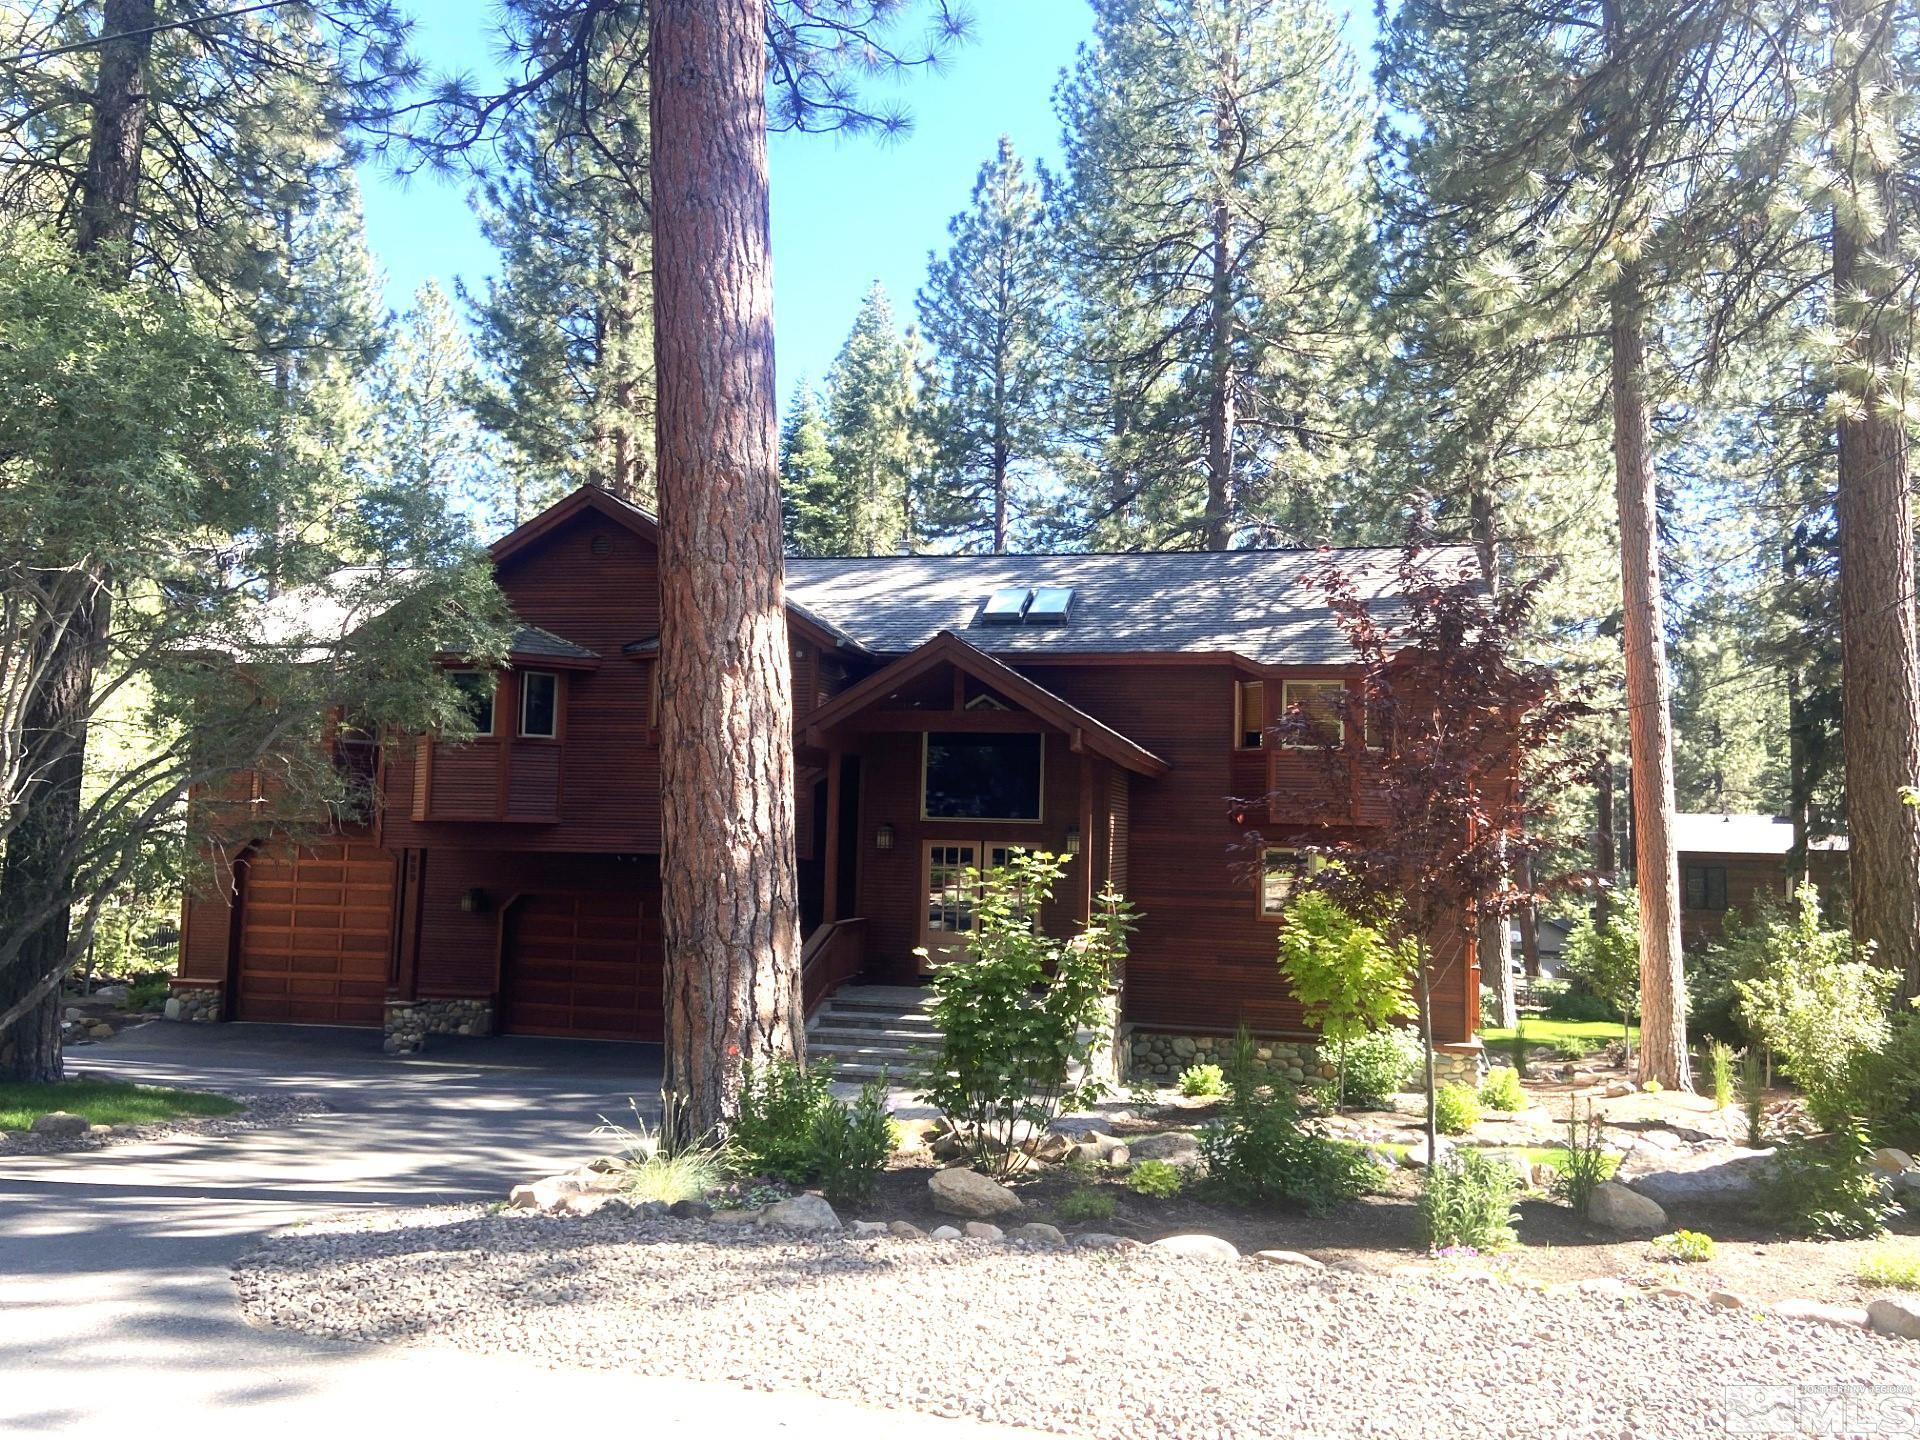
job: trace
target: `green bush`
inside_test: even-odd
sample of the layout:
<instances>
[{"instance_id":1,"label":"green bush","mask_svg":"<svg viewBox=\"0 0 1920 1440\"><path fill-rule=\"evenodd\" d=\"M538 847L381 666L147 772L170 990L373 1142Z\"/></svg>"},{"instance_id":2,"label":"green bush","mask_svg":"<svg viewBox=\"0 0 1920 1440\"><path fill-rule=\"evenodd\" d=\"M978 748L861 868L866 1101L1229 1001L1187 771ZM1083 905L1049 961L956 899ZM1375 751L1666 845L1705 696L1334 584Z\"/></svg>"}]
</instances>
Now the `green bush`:
<instances>
[{"instance_id":1,"label":"green bush","mask_svg":"<svg viewBox=\"0 0 1920 1440\"><path fill-rule=\"evenodd\" d=\"M1560 1036L1554 1038L1550 1043L1555 1055L1562 1060L1575 1063L1583 1061L1593 1052L1591 1047L1582 1039L1572 1036Z\"/></svg>"},{"instance_id":2,"label":"green bush","mask_svg":"<svg viewBox=\"0 0 1920 1440\"><path fill-rule=\"evenodd\" d=\"M1184 1178L1181 1171L1169 1162L1149 1159L1135 1162L1127 1178L1128 1188L1138 1194L1155 1198L1173 1198L1184 1188Z\"/></svg>"},{"instance_id":3,"label":"green bush","mask_svg":"<svg viewBox=\"0 0 1920 1440\"><path fill-rule=\"evenodd\" d=\"M1116 1202L1112 1193L1084 1187L1071 1192L1061 1199L1056 1207L1057 1216L1065 1223L1074 1224L1108 1221L1114 1216Z\"/></svg>"},{"instance_id":4,"label":"green bush","mask_svg":"<svg viewBox=\"0 0 1920 1440\"><path fill-rule=\"evenodd\" d=\"M1657 1257L1676 1263L1688 1264L1709 1262L1715 1257L1716 1247L1714 1240L1704 1233L1681 1229L1656 1238L1650 1243Z\"/></svg>"},{"instance_id":5,"label":"green bush","mask_svg":"<svg viewBox=\"0 0 1920 1440\"><path fill-rule=\"evenodd\" d=\"M172 992L167 976L148 976L132 982L129 987L125 1008L131 1011L157 1010L163 1007Z\"/></svg>"},{"instance_id":6,"label":"green bush","mask_svg":"<svg viewBox=\"0 0 1920 1440\"><path fill-rule=\"evenodd\" d=\"M1777 1146L1773 1166L1762 1174L1758 1196L1761 1213L1788 1233L1824 1239L1863 1239L1885 1234L1887 1219L1895 1210L1871 1164L1871 1144L1863 1130L1845 1126L1829 1136L1792 1138Z\"/></svg>"},{"instance_id":7,"label":"green bush","mask_svg":"<svg viewBox=\"0 0 1920 1440\"><path fill-rule=\"evenodd\" d=\"M1616 1011L1603 1000L1584 988L1568 985L1548 995L1544 1018L1557 1021L1578 1022L1610 1021L1617 1018Z\"/></svg>"},{"instance_id":8,"label":"green bush","mask_svg":"<svg viewBox=\"0 0 1920 1440\"><path fill-rule=\"evenodd\" d=\"M1025 1131L1045 1131L1060 1113L1092 1107L1103 1091L1094 1059L1111 1037L1102 1038L1110 980L1124 961L1131 911L1117 894L1105 893L1081 933L1070 941L1047 936L1034 925L1064 871L1067 858L1013 849L1005 864L980 877L967 963L944 964L933 970L931 1017L942 1039L921 1074L921 1097L951 1122L968 1147L970 1163L1003 1179L1025 1167L1030 1158L1016 1142Z\"/></svg>"},{"instance_id":9,"label":"green bush","mask_svg":"<svg viewBox=\"0 0 1920 1440\"><path fill-rule=\"evenodd\" d=\"M1530 1056L1533 1043L1526 1037L1524 1020L1520 1020L1516 1025L1506 1044L1509 1062L1517 1077L1523 1079L1528 1077Z\"/></svg>"},{"instance_id":10,"label":"green bush","mask_svg":"<svg viewBox=\"0 0 1920 1440\"><path fill-rule=\"evenodd\" d=\"M1411 1082L1419 1068L1422 1058L1419 1040L1413 1033L1396 1026L1386 1026L1351 1042L1346 1049L1346 1103L1362 1110L1384 1107Z\"/></svg>"},{"instance_id":11,"label":"green bush","mask_svg":"<svg viewBox=\"0 0 1920 1440\"><path fill-rule=\"evenodd\" d=\"M806 1185L816 1171L815 1119L826 1107L833 1106L830 1072L824 1067L805 1068L790 1060L780 1059L765 1067L745 1066L738 1113L728 1136L743 1172Z\"/></svg>"},{"instance_id":12,"label":"green bush","mask_svg":"<svg viewBox=\"0 0 1920 1440\"><path fill-rule=\"evenodd\" d=\"M1464 1247L1485 1252L1499 1249L1515 1240L1514 1220L1521 1180L1512 1165L1467 1147L1442 1156L1438 1163L1428 1167L1423 1177L1419 1206L1421 1234L1429 1249Z\"/></svg>"},{"instance_id":13,"label":"green bush","mask_svg":"<svg viewBox=\"0 0 1920 1440\"><path fill-rule=\"evenodd\" d=\"M1920 1246L1910 1242L1902 1244L1888 1242L1876 1247L1860 1259L1856 1271L1859 1278L1869 1285L1904 1290L1920 1290Z\"/></svg>"},{"instance_id":14,"label":"green bush","mask_svg":"<svg viewBox=\"0 0 1920 1440\"><path fill-rule=\"evenodd\" d=\"M1569 1110L1565 1151L1559 1160L1553 1185L1556 1195L1568 1202L1578 1215L1586 1216L1594 1192L1609 1179L1618 1163L1605 1149L1603 1124L1592 1102L1588 1102L1583 1118L1576 1106Z\"/></svg>"},{"instance_id":15,"label":"green bush","mask_svg":"<svg viewBox=\"0 0 1920 1440\"><path fill-rule=\"evenodd\" d=\"M1563 969L1588 993L1606 1006L1602 1014L1584 1018L1617 1018L1628 1035L1639 1000L1639 937L1636 896L1628 890L1613 895L1606 918L1597 925L1591 915L1583 916L1566 938L1562 954Z\"/></svg>"},{"instance_id":16,"label":"green bush","mask_svg":"<svg viewBox=\"0 0 1920 1440\"><path fill-rule=\"evenodd\" d=\"M1281 974L1301 1007L1304 1019L1321 1033L1325 1046L1332 1050L1335 1067L1335 1106L1344 1107L1351 1093L1346 1069L1352 1045L1412 1011L1411 979L1420 966L1418 944L1410 939L1392 941L1386 930L1356 915L1336 898L1322 890L1306 890L1288 903L1278 941Z\"/></svg>"},{"instance_id":17,"label":"green bush","mask_svg":"<svg viewBox=\"0 0 1920 1440\"><path fill-rule=\"evenodd\" d=\"M679 1138L679 1127L674 1124L677 1097L662 1092L662 1124L658 1130L649 1127L634 1104L634 1126L628 1127L604 1119L593 1133L612 1138L620 1150L622 1193L633 1202L670 1205L685 1200L701 1200L725 1181L729 1153L725 1144L706 1139L691 1142Z\"/></svg>"},{"instance_id":18,"label":"green bush","mask_svg":"<svg viewBox=\"0 0 1920 1440\"><path fill-rule=\"evenodd\" d=\"M1228 1101L1225 1113L1202 1132L1201 1147L1207 1166L1207 1187L1224 1198L1242 1203L1271 1203L1300 1208L1314 1215L1324 1214L1378 1185L1382 1171L1363 1150L1328 1139L1304 1123L1291 1092L1285 1085L1263 1088L1252 1064L1252 1042L1243 1030L1227 1067Z\"/></svg>"},{"instance_id":19,"label":"green bush","mask_svg":"<svg viewBox=\"0 0 1920 1440\"><path fill-rule=\"evenodd\" d=\"M1450 1083L1440 1087L1435 1098L1436 1127L1441 1134L1455 1136L1466 1135L1481 1118L1481 1108L1475 1090L1466 1084Z\"/></svg>"},{"instance_id":20,"label":"green bush","mask_svg":"<svg viewBox=\"0 0 1920 1440\"><path fill-rule=\"evenodd\" d=\"M894 1129L886 1103L886 1082L877 1079L864 1085L856 1101L846 1106L830 1098L814 1112L812 1127L812 1159L814 1172L827 1199L836 1205L863 1206L871 1197L874 1185L894 1146Z\"/></svg>"},{"instance_id":21,"label":"green bush","mask_svg":"<svg viewBox=\"0 0 1920 1440\"><path fill-rule=\"evenodd\" d=\"M1715 1105L1717 1110L1725 1110L1731 1105L1736 1089L1736 1058L1734 1048L1723 1040L1713 1040L1708 1047L1708 1062Z\"/></svg>"},{"instance_id":22,"label":"green bush","mask_svg":"<svg viewBox=\"0 0 1920 1440\"><path fill-rule=\"evenodd\" d=\"M1862 1057L1857 1070L1855 1085L1867 1127L1877 1143L1920 1150L1920 1001L1915 1008L1893 1021L1886 1044L1879 1052Z\"/></svg>"},{"instance_id":23,"label":"green bush","mask_svg":"<svg viewBox=\"0 0 1920 1440\"><path fill-rule=\"evenodd\" d=\"M1224 1075L1221 1066L1211 1063L1200 1063L1188 1067L1179 1077L1178 1087L1182 1095L1191 1098L1217 1097L1225 1092Z\"/></svg>"},{"instance_id":24,"label":"green bush","mask_svg":"<svg viewBox=\"0 0 1920 1440\"><path fill-rule=\"evenodd\" d=\"M1510 1067L1501 1066L1490 1069L1480 1088L1479 1100L1486 1108L1496 1111L1510 1113L1522 1111L1528 1108L1529 1101L1517 1071Z\"/></svg>"},{"instance_id":25,"label":"green bush","mask_svg":"<svg viewBox=\"0 0 1920 1440\"><path fill-rule=\"evenodd\" d=\"M1754 978L1734 981L1740 1015L1758 1042L1772 1051L1805 1098L1810 1115L1824 1129L1844 1128L1862 1107L1857 1085L1865 1059L1887 1046L1892 1036L1886 1007L1900 980L1894 971L1858 958L1849 931L1822 929L1816 892L1808 886L1797 893L1797 910L1782 914L1767 925L1765 944L1770 963Z\"/></svg>"}]
</instances>

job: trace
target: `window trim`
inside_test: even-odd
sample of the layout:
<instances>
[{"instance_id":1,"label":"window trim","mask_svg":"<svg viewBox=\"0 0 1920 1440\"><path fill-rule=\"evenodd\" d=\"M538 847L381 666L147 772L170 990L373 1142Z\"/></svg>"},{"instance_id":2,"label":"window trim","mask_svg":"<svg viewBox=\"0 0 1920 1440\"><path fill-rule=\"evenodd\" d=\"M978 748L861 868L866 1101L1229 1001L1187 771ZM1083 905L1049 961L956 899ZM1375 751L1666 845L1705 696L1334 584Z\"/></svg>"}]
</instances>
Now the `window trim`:
<instances>
[{"instance_id":1,"label":"window trim","mask_svg":"<svg viewBox=\"0 0 1920 1440\"><path fill-rule=\"evenodd\" d=\"M1249 679L1236 675L1234 679L1233 702L1233 748L1240 753L1252 753L1266 748L1265 679ZM1259 689L1259 712L1253 729L1257 737L1254 744L1245 743L1249 728L1247 724L1248 690Z\"/></svg>"},{"instance_id":2,"label":"window trim","mask_svg":"<svg viewBox=\"0 0 1920 1440\"><path fill-rule=\"evenodd\" d=\"M524 739L554 741L560 738L562 683L558 672L541 670L524 670L517 676L518 704L518 721L517 738ZM527 711L531 688L527 681L537 676L550 680L552 684L552 728L547 732L533 732L528 727Z\"/></svg>"},{"instance_id":3,"label":"window trim","mask_svg":"<svg viewBox=\"0 0 1920 1440\"><path fill-rule=\"evenodd\" d=\"M1342 678L1290 678L1282 681L1281 702L1281 717L1291 716L1293 709L1292 693L1296 687L1333 688L1339 691L1342 698L1334 718L1338 736L1331 746L1316 741L1306 741L1283 737L1282 748L1297 750L1320 750L1344 748L1347 740L1345 698L1348 692L1347 682Z\"/></svg>"},{"instance_id":4,"label":"window trim","mask_svg":"<svg viewBox=\"0 0 1920 1440\"><path fill-rule=\"evenodd\" d=\"M495 686L486 696L488 704L488 727L484 730L476 729L472 738L476 740L498 738L500 684L497 675ZM455 684L456 689L460 688L456 677L469 675L484 679L489 672L471 666L450 668L446 671L449 681Z\"/></svg>"},{"instance_id":5,"label":"window trim","mask_svg":"<svg viewBox=\"0 0 1920 1440\"><path fill-rule=\"evenodd\" d=\"M1046 819L1047 737L1046 731L1036 729L1004 731L920 731L922 743L918 781L918 816L923 823L942 825L1042 825ZM1032 818L979 816L940 816L929 814L927 806L927 785L931 737L932 733L970 735L1032 735L1038 742L1037 814Z\"/></svg>"},{"instance_id":6,"label":"window trim","mask_svg":"<svg viewBox=\"0 0 1920 1440\"><path fill-rule=\"evenodd\" d=\"M1725 914L1730 908L1728 890L1729 868L1725 863L1702 862L1690 862L1685 865L1682 875L1682 895L1683 909L1696 914ZM1692 904L1691 881L1695 871L1700 874L1700 904ZM1719 880L1719 905L1713 904L1713 880L1716 872Z\"/></svg>"}]
</instances>

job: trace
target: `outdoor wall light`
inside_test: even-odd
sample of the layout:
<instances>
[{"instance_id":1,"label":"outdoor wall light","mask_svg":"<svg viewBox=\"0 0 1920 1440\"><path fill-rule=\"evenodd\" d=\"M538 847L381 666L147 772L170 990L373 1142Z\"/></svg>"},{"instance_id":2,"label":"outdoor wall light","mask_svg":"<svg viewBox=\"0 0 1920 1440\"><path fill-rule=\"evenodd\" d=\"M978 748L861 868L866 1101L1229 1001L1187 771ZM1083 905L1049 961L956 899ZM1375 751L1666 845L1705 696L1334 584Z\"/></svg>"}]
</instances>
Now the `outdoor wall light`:
<instances>
[{"instance_id":1,"label":"outdoor wall light","mask_svg":"<svg viewBox=\"0 0 1920 1440\"><path fill-rule=\"evenodd\" d=\"M459 902L461 911L469 913L483 913L488 907L488 896L484 890L476 887L468 889L461 894Z\"/></svg>"},{"instance_id":2,"label":"outdoor wall light","mask_svg":"<svg viewBox=\"0 0 1920 1440\"><path fill-rule=\"evenodd\" d=\"M1078 825L1073 825L1068 828L1065 835L1065 851L1070 856L1077 856L1081 853L1082 845L1082 835Z\"/></svg>"},{"instance_id":3,"label":"outdoor wall light","mask_svg":"<svg viewBox=\"0 0 1920 1440\"><path fill-rule=\"evenodd\" d=\"M880 851L890 851L894 848L895 840L894 828L889 824L883 823L877 829L875 835L875 848Z\"/></svg>"}]
</instances>

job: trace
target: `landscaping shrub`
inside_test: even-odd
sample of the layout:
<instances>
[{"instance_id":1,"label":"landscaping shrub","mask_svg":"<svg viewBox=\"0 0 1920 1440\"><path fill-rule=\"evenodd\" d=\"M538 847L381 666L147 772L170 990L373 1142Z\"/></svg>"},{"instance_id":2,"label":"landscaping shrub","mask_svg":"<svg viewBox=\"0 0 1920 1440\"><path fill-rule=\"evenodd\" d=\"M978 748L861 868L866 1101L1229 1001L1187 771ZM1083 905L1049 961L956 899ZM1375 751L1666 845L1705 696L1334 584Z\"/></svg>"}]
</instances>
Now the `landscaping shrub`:
<instances>
[{"instance_id":1,"label":"landscaping shrub","mask_svg":"<svg viewBox=\"0 0 1920 1440\"><path fill-rule=\"evenodd\" d=\"M1191 1098L1217 1097L1225 1092L1224 1072L1219 1065L1211 1063L1200 1063L1188 1067L1179 1077L1178 1085L1181 1095Z\"/></svg>"},{"instance_id":2,"label":"landscaping shrub","mask_svg":"<svg viewBox=\"0 0 1920 1440\"><path fill-rule=\"evenodd\" d=\"M1084 1187L1071 1192L1061 1199L1056 1208L1058 1216L1063 1223L1076 1224L1111 1220L1115 1211L1116 1200L1111 1193Z\"/></svg>"},{"instance_id":3,"label":"landscaping shrub","mask_svg":"<svg viewBox=\"0 0 1920 1440\"><path fill-rule=\"evenodd\" d=\"M830 1098L814 1112L812 1127L812 1157L814 1170L826 1198L835 1205L863 1206L871 1197L874 1184L894 1146L894 1132L886 1102L885 1081L877 1080L866 1083L855 1102L846 1106Z\"/></svg>"},{"instance_id":4,"label":"landscaping shrub","mask_svg":"<svg viewBox=\"0 0 1920 1440\"><path fill-rule=\"evenodd\" d=\"M1848 1125L1824 1137L1790 1137L1776 1148L1773 1166L1762 1174L1758 1194L1760 1213L1785 1231L1809 1237L1832 1239L1872 1238L1885 1232L1886 1220L1895 1210L1870 1162L1872 1147L1864 1131Z\"/></svg>"},{"instance_id":5,"label":"landscaping shrub","mask_svg":"<svg viewBox=\"0 0 1920 1440\"><path fill-rule=\"evenodd\" d=\"M1736 1088L1735 1053L1733 1047L1724 1041L1715 1039L1708 1047L1708 1064L1716 1110L1726 1110L1732 1102Z\"/></svg>"},{"instance_id":6,"label":"landscaping shrub","mask_svg":"<svg viewBox=\"0 0 1920 1440\"><path fill-rule=\"evenodd\" d=\"M1765 1067L1757 1045L1750 1043L1743 1054L1739 1085L1739 1090L1746 1126L1745 1144L1749 1148L1762 1148L1765 1143Z\"/></svg>"},{"instance_id":7,"label":"landscaping shrub","mask_svg":"<svg viewBox=\"0 0 1920 1440\"><path fill-rule=\"evenodd\" d=\"M1854 1083L1866 1124L1876 1143L1920 1150L1920 999L1913 1009L1899 1016L1892 1024L1887 1042L1878 1053L1861 1057Z\"/></svg>"},{"instance_id":8,"label":"landscaping shrub","mask_svg":"<svg viewBox=\"0 0 1920 1440\"><path fill-rule=\"evenodd\" d=\"M1506 1044L1509 1062L1516 1076L1523 1079L1528 1077L1531 1043L1526 1036L1524 1020L1520 1020L1516 1025Z\"/></svg>"},{"instance_id":9,"label":"landscaping shrub","mask_svg":"<svg viewBox=\"0 0 1920 1440\"><path fill-rule=\"evenodd\" d=\"M1307 890L1289 902L1279 937L1279 961L1282 974L1302 1008L1304 1019L1318 1030L1335 1055L1335 1107L1343 1109L1349 1096L1348 1071L1351 1047L1412 1010L1411 978L1419 965L1418 944L1412 940L1392 941L1384 929L1366 922L1325 891Z\"/></svg>"},{"instance_id":10,"label":"landscaping shrub","mask_svg":"<svg viewBox=\"0 0 1920 1440\"><path fill-rule=\"evenodd\" d=\"M1134 1163L1127 1178L1128 1188L1138 1194L1155 1198L1172 1198L1184 1188L1184 1178L1181 1171L1169 1162L1149 1159Z\"/></svg>"},{"instance_id":11,"label":"landscaping shrub","mask_svg":"<svg viewBox=\"0 0 1920 1440\"><path fill-rule=\"evenodd\" d=\"M1252 1042L1243 1030L1227 1067L1228 1100L1225 1114L1206 1128L1200 1142L1207 1165L1208 1187L1225 1198L1243 1203L1274 1203L1300 1208L1319 1216L1373 1188L1381 1180L1381 1169L1363 1150L1331 1140L1307 1125L1286 1086L1262 1087L1252 1064Z\"/></svg>"},{"instance_id":12,"label":"landscaping shrub","mask_svg":"<svg viewBox=\"0 0 1920 1440\"><path fill-rule=\"evenodd\" d=\"M967 962L941 965L932 972L932 1018L942 1040L922 1073L920 1097L948 1119L967 1145L971 1163L1003 1178L1025 1167L1029 1158L1016 1142L1024 1132L1043 1132L1062 1111L1090 1108L1104 1091L1092 1061L1111 1037L1102 1035L1109 981L1124 959L1132 914L1118 894L1104 893L1081 934L1071 941L1046 936L1034 925L1065 868L1067 858L1014 849L1006 864L981 877Z\"/></svg>"},{"instance_id":13,"label":"landscaping shrub","mask_svg":"<svg viewBox=\"0 0 1920 1440\"><path fill-rule=\"evenodd\" d=\"M1866 1057L1882 1050L1893 1037L1886 1007L1900 980L1896 972L1857 958L1850 931L1822 929L1816 891L1806 886L1797 893L1797 910L1781 913L1767 924L1765 943L1770 963L1757 975L1734 982L1739 1013L1758 1042L1772 1051L1803 1095L1814 1120L1824 1129L1844 1128L1861 1108L1857 1084Z\"/></svg>"},{"instance_id":14,"label":"landscaping shrub","mask_svg":"<svg viewBox=\"0 0 1920 1440\"><path fill-rule=\"evenodd\" d=\"M1419 1207L1422 1238L1430 1249L1465 1247L1480 1251L1493 1251L1515 1240L1514 1217L1521 1181L1512 1166L1476 1150L1463 1148L1444 1156L1424 1172Z\"/></svg>"},{"instance_id":15,"label":"landscaping shrub","mask_svg":"<svg viewBox=\"0 0 1920 1440\"><path fill-rule=\"evenodd\" d=\"M1561 1060L1576 1063L1583 1061L1592 1053L1592 1048L1586 1042L1575 1036L1557 1036L1550 1042L1554 1052Z\"/></svg>"},{"instance_id":16,"label":"landscaping shrub","mask_svg":"<svg viewBox=\"0 0 1920 1440\"><path fill-rule=\"evenodd\" d=\"M1710 1262L1716 1254L1715 1240L1703 1233L1682 1229L1655 1238L1651 1243L1657 1257L1676 1263L1688 1264Z\"/></svg>"},{"instance_id":17,"label":"landscaping shrub","mask_svg":"<svg viewBox=\"0 0 1920 1440\"><path fill-rule=\"evenodd\" d=\"M1587 1214L1594 1191L1610 1177L1617 1163L1604 1147L1604 1128L1594 1105L1589 1101L1583 1118L1576 1104L1569 1112L1565 1152L1558 1162L1553 1191L1583 1217Z\"/></svg>"},{"instance_id":18,"label":"landscaping shrub","mask_svg":"<svg viewBox=\"0 0 1920 1440\"><path fill-rule=\"evenodd\" d=\"M1607 1021L1614 1018L1614 1012L1608 1004L1584 988L1561 980L1542 980L1536 984L1533 992L1543 1005L1543 1017L1549 1020L1571 1022Z\"/></svg>"},{"instance_id":19,"label":"landscaping shrub","mask_svg":"<svg viewBox=\"0 0 1920 1440\"><path fill-rule=\"evenodd\" d=\"M673 1124L676 1096L662 1092L662 1126L657 1130L648 1126L635 1104L632 1127L603 1120L593 1133L611 1137L620 1151L622 1193L633 1202L672 1204L685 1200L700 1200L725 1181L730 1158L726 1144L709 1139L689 1141L678 1139L678 1128Z\"/></svg>"},{"instance_id":20,"label":"landscaping shrub","mask_svg":"<svg viewBox=\"0 0 1920 1440\"><path fill-rule=\"evenodd\" d=\"M131 1011L157 1010L163 1007L171 992L171 987L167 976L144 976L129 985L126 1008Z\"/></svg>"},{"instance_id":21,"label":"landscaping shrub","mask_svg":"<svg viewBox=\"0 0 1920 1440\"><path fill-rule=\"evenodd\" d=\"M1440 1087L1435 1099L1436 1127L1441 1134L1455 1136L1466 1135L1481 1118L1481 1107L1473 1087L1459 1083L1450 1083Z\"/></svg>"},{"instance_id":22,"label":"landscaping shrub","mask_svg":"<svg viewBox=\"0 0 1920 1440\"><path fill-rule=\"evenodd\" d=\"M827 1106L838 1108L830 1092L831 1076L825 1067L804 1068L791 1060L780 1059L765 1067L745 1066L738 1113L728 1136L742 1171L799 1184L809 1183L816 1171L815 1119Z\"/></svg>"},{"instance_id":23,"label":"landscaping shrub","mask_svg":"<svg viewBox=\"0 0 1920 1440\"><path fill-rule=\"evenodd\" d=\"M1501 1112L1512 1113L1527 1110L1529 1102L1518 1072L1510 1067L1501 1066L1490 1069L1480 1088L1479 1100L1486 1108Z\"/></svg>"},{"instance_id":24,"label":"landscaping shrub","mask_svg":"<svg viewBox=\"0 0 1920 1440\"><path fill-rule=\"evenodd\" d=\"M1887 1242L1872 1249L1860 1259L1856 1272L1859 1278L1869 1285L1904 1290L1920 1290L1920 1245L1910 1241L1903 1244Z\"/></svg>"},{"instance_id":25,"label":"landscaping shrub","mask_svg":"<svg viewBox=\"0 0 1920 1440\"><path fill-rule=\"evenodd\" d=\"M1346 1102L1360 1109L1383 1108L1412 1081L1421 1063L1420 1041L1411 1031L1389 1025L1350 1043L1346 1052Z\"/></svg>"}]
</instances>

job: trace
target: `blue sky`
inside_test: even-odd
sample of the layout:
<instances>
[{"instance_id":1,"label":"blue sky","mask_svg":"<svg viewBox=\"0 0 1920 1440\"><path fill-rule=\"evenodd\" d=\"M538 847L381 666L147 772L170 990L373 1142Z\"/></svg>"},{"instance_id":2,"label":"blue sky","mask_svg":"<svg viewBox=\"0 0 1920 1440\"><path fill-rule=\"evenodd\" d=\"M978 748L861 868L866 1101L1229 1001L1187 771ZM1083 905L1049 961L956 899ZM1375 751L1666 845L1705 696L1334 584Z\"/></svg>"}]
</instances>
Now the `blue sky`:
<instances>
[{"instance_id":1,"label":"blue sky","mask_svg":"<svg viewBox=\"0 0 1920 1440\"><path fill-rule=\"evenodd\" d=\"M917 72L898 91L915 119L909 136L888 142L817 135L775 135L771 142L777 365L783 399L802 375L820 381L852 322L860 298L876 279L886 287L902 320L909 318L930 249L943 247L949 218L965 206L977 173L1005 132L1023 156L1052 164L1059 154L1059 133L1050 102L1055 82L1091 29L1091 12L1083 0L970 0L975 35L939 73ZM490 271L494 257L473 223L461 184L419 175L404 183L370 168L363 178L369 240L388 278L388 300L397 310L429 276L451 289L456 275L473 284ZM494 70L490 27L476 24L473 0L412 0L418 48L432 69L466 71L482 81ZM1349 24L1356 41L1365 44L1372 34L1370 7L1361 3Z\"/></svg>"}]
</instances>

